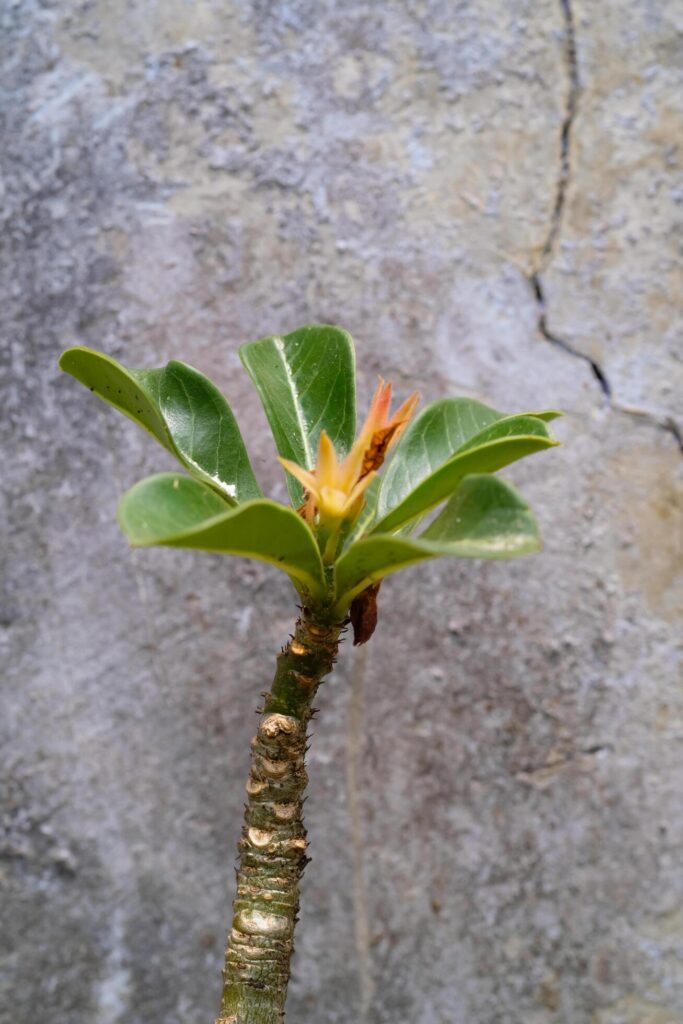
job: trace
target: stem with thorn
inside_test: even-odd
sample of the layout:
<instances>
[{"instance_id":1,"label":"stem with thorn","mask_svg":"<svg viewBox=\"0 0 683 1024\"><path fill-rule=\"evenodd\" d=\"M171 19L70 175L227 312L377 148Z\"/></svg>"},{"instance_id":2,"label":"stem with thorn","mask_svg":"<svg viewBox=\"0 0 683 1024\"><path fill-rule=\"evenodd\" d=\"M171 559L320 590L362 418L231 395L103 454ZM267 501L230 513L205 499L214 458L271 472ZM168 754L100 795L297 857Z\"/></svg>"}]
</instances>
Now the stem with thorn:
<instances>
[{"instance_id":1,"label":"stem with thorn","mask_svg":"<svg viewBox=\"0 0 683 1024\"><path fill-rule=\"evenodd\" d=\"M248 801L239 847L240 860L232 925L225 956L224 981L220 1014L215 1024L282 1024L299 902L299 881L306 864L306 833L302 819L302 802L307 780L305 765L307 726L312 713L312 703L322 678L331 671L336 657L343 623L327 621L304 608L292 638L279 655L271 691L266 695L260 724L252 745L251 769L247 786Z\"/></svg>"}]
</instances>

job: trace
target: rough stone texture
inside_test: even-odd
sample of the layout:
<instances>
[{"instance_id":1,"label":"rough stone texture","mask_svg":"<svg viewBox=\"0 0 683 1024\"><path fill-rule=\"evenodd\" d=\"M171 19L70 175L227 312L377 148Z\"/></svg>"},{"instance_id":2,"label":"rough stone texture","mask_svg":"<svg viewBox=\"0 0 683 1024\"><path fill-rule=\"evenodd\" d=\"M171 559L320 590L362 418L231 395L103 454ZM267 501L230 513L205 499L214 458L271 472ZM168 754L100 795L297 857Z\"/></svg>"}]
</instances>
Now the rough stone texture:
<instances>
[{"instance_id":1,"label":"rough stone texture","mask_svg":"<svg viewBox=\"0 0 683 1024\"><path fill-rule=\"evenodd\" d=\"M679 2L547 0L322 4L165 0L9 0L0 8L3 408L8 562L3 574L3 798L0 867L0 1024L209 1024L215 1010L255 706L295 613L287 583L260 565L163 550L130 554L113 520L116 495L141 475L167 465L161 449L56 371L59 350L79 339L141 366L181 355L224 387L243 425L258 472L275 496L285 498L264 419L235 354L240 341L317 320L342 323L356 335L363 397L380 371L405 393L415 380L427 399L446 393L483 397L506 409L557 405L569 414L558 428L567 446L510 471L540 512L545 554L510 566L440 563L407 571L382 589L381 626L364 656L347 651L323 692L310 761L309 827L314 860L307 872L289 1017L303 1024L681 1024L683 1018L681 881L683 712L680 683L682 512L677 417L682 387L680 317L682 10Z\"/></svg>"}]
</instances>

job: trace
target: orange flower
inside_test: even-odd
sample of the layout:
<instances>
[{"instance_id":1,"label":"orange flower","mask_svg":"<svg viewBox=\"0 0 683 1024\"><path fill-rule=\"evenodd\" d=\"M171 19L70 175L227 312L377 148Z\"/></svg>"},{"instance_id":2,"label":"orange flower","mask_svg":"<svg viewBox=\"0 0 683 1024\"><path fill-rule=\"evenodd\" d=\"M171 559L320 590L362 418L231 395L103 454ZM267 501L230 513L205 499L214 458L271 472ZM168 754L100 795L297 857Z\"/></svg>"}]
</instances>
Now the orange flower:
<instances>
[{"instance_id":1,"label":"orange flower","mask_svg":"<svg viewBox=\"0 0 683 1024\"><path fill-rule=\"evenodd\" d=\"M380 378L366 421L350 451L343 460L339 461L331 439L324 430L320 434L317 465L313 470L306 470L290 460L279 459L285 469L303 484L306 490L306 500L301 511L305 519L312 523L318 514L321 523L332 524L356 518L362 506L363 493L381 466L391 445L397 440L413 413L419 399L415 391L390 418L389 413L391 398L391 385Z\"/></svg>"},{"instance_id":2,"label":"orange flower","mask_svg":"<svg viewBox=\"0 0 683 1024\"><path fill-rule=\"evenodd\" d=\"M367 418L354 447L363 446L363 458L361 478L380 468L391 445L396 442L411 418L419 401L419 395L414 391L393 415L389 418L392 385L380 378Z\"/></svg>"}]
</instances>

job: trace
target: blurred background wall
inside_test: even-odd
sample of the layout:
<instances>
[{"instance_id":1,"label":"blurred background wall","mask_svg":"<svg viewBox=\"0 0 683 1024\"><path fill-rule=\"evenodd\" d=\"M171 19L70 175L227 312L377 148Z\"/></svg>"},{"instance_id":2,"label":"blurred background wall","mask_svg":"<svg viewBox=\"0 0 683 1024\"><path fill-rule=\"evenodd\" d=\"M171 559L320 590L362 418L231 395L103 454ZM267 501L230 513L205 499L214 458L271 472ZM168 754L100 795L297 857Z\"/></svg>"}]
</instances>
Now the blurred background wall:
<instances>
[{"instance_id":1,"label":"blurred background wall","mask_svg":"<svg viewBox=\"0 0 683 1024\"><path fill-rule=\"evenodd\" d=\"M379 630L364 654L347 649L321 693L310 762L309 826L313 860L307 873L288 1019L299 1024L675 1024L683 1022L681 871L683 713L680 688L681 558L681 269L683 10L679 0L480 0L324 3L217 0L5 0L0 9L3 416L6 533L3 605L3 796L0 872L1 1024L208 1024L215 1014L255 707L296 610L286 582L264 566L166 549L130 553L113 519L117 495L142 475L168 466L162 449L55 369L60 349L77 341L103 349L136 367L182 357L212 377L230 397L263 482L277 498L286 496L262 413L237 360L238 343L314 321L341 323L357 338L362 405L382 372L405 394L474 396L509 411L559 406L564 448L508 471L540 514L546 551L514 564L441 563L409 570L383 587Z\"/></svg>"}]
</instances>

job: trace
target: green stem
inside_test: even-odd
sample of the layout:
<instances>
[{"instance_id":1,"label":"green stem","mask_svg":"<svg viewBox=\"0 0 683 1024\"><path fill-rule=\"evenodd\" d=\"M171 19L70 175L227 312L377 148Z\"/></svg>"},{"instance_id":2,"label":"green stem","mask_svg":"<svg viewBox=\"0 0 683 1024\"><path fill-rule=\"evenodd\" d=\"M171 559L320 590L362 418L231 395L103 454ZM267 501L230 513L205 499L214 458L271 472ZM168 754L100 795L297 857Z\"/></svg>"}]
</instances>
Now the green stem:
<instances>
[{"instance_id":1,"label":"green stem","mask_svg":"<svg viewBox=\"0 0 683 1024\"><path fill-rule=\"evenodd\" d=\"M271 692L266 695L261 721L252 745L251 771L247 785L248 800L239 848L240 861L232 926L225 955L224 982L220 1014L215 1024L281 1024L283 1018L299 901L299 881L306 864L306 833L302 819L302 800L307 781L305 762L308 722L312 713L312 702L322 678L331 671L337 653L342 622L328 623L305 609L296 624L294 636L279 655Z\"/></svg>"}]
</instances>

